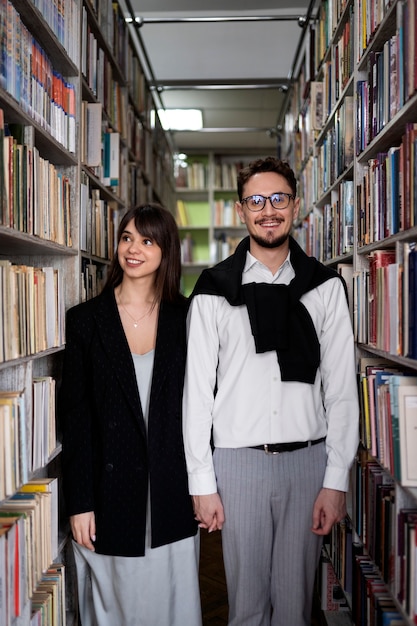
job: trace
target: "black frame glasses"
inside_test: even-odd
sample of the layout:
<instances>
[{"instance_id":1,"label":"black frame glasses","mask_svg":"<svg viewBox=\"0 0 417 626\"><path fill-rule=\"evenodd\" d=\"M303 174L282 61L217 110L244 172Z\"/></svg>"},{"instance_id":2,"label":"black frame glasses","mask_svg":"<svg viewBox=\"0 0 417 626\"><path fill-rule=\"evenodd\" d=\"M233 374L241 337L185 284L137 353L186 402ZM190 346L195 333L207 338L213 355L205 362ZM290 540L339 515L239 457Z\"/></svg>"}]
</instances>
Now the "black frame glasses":
<instances>
[{"instance_id":1,"label":"black frame glasses","mask_svg":"<svg viewBox=\"0 0 417 626\"><path fill-rule=\"evenodd\" d=\"M276 210L285 210L289 205L291 199L295 200L295 195L282 192L277 192L269 196L264 196L260 194L255 194L242 199L240 203L245 203L248 209L253 212L258 212L264 209L267 200L269 199L272 207Z\"/></svg>"}]
</instances>

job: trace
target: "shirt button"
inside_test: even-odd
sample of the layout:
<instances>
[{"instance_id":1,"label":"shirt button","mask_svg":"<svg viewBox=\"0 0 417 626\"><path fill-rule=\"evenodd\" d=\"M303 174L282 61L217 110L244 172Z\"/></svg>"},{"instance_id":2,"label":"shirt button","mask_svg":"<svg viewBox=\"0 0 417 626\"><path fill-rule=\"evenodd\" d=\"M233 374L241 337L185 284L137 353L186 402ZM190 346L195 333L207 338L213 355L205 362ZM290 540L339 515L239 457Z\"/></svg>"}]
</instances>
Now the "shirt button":
<instances>
[{"instance_id":1,"label":"shirt button","mask_svg":"<svg viewBox=\"0 0 417 626\"><path fill-rule=\"evenodd\" d=\"M109 463L107 463L105 468L107 472L112 472L113 470L113 464Z\"/></svg>"}]
</instances>

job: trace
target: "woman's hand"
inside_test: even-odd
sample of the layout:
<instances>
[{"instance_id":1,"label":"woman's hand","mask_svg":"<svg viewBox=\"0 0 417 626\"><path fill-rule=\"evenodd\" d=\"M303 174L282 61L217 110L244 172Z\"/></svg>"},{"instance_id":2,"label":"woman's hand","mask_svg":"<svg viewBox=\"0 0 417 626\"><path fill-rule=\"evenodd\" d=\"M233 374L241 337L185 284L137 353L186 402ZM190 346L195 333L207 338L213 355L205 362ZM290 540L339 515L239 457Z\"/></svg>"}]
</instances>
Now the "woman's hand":
<instances>
[{"instance_id":1,"label":"woman's hand","mask_svg":"<svg viewBox=\"0 0 417 626\"><path fill-rule=\"evenodd\" d=\"M93 543L96 538L96 533L95 516L93 511L70 516L70 524L74 540L79 544L92 551L96 551Z\"/></svg>"},{"instance_id":2,"label":"woman's hand","mask_svg":"<svg viewBox=\"0 0 417 626\"><path fill-rule=\"evenodd\" d=\"M221 530L225 519L223 507L220 497L217 492L214 494L200 496L196 495L192 496L195 516L195 518L199 523L199 527L206 529L210 532L217 530Z\"/></svg>"}]
</instances>

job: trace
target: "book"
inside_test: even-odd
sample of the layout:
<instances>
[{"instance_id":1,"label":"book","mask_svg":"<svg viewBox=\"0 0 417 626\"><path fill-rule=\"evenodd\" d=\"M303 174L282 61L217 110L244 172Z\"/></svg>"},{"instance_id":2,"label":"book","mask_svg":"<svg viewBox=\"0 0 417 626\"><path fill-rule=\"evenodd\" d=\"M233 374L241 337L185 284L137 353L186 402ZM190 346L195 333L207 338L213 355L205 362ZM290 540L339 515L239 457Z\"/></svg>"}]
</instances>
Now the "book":
<instances>
[{"instance_id":1,"label":"book","mask_svg":"<svg viewBox=\"0 0 417 626\"><path fill-rule=\"evenodd\" d=\"M407 291L404 295L408 301L407 314L408 324L408 328L404 329L408 336L408 350L405 355L413 358L417 358L417 293L416 289L417 285L417 249L415 245L410 245L407 252L408 270Z\"/></svg>"},{"instance_id":2,"label":"book","mask_svg":"<svg viewBox=\"0 0 417 626\"><path fill-rule=\"evenodd\" d=\"M362 371L359 375L360 392L359 397L361 401L360 424L360 439L362 444L366 449L370 450L372 445L369 404L368 378Z\"/></svg>"},{"instance_id":3,"label":"book","mask_svg":"<svg viewBox=\"0 0 417 626\"><path fill-rule=\"evenodd\" d=\"M345 282L347 291L347 296L350 316L353 326L353 265L348 263L337 263L337 269L338 273L342 276Z\"/></svg>"},{"instance_id":4,"label":"book","mask_svg":"<svg viewBox=\"0 0 417 626\"><path fill-rule=\"evenodd\" d=\"M389 303L388 310L388 315L386 315L385 319L387 327L386 330L386 342L385 340L386 351L394 355L400 354L400 336L399 332L401 320L400 315L399 283L400 269L399 264L396 262L387 266L388 278L388 299Z\"/></svg>"},{"instance_id":5,"label":"book","mask_svg":"<svg viewBox=\"0 0 417 626\"><path fill-rule=\"evenodd\" d=\"M412 609L410 600L412 593L410 588L411 578L410 573L416 562L415 538L413 535L417 521L417 509L403 507L399 509L397 516L397 545L396 564L397 576L395 586L396 596L401 606L406 612L410 614Z\"/></svg>"},{"instance_id":6,"label":"book","mask_svg":"<svg viewBox=\"0 0 417 626\"><path fill-rule=\"evenodd\" d=\"M0 426L3 430L4 452L4 471L3 478L4 482L2 490L6 496L10 496L16 489L20 483L21 465L20 443L19 438L21 433L19 423L25 417L19 415L20 408L18 402L18 398L5 392L0 392L0 406L1 410L0 417Z\"/></svg>"},{"instance_id":7,"label":"book","mask_svg":"<svg viewBox=\"0 0 417 626\"><path fill-rule=\"evenodd\" d=\"M393 447L391 408L389 394L389 379L396 372L386 370L380 370L375 372L375 413L378 459L383 467L391 470L390 466L392 457L391 451Z\"/></svg>"},{"instance_id":8,"label":"book","mask_svg":"<svg viewBox=\"0 0 417 626\"><path fill-rule=\"evenodd\" d=\"M8 225L8 208L9 204L8 195L8 191L6 185L6 172L7 174L5 159L5 133L4 114L3 109L0 108L0 224Z\"/></svg>"},{"instance_id":9,"label":"book","mask_svg":"<svg viewBox=\"0 0 417 626\"><path fill-rule=\"evenodd\" d=\"M91 243L91 229L89 229L90 214L91 208L91 203L89 199L89 179L85 172L81 172L80 191L80 249L84 251L89 251Z\"/></svg>"},{"instance_id":10,"label":"book","mask_svg":"<svg viewBox=\"0 0 417 626\"><path fill-rule=\"evenodd\" d=\"M310 95L311 105L310 109L311 121L311 128L314 132L314 130L321 130L323 123L324 119L323 104L323 82L319 81L312 81L310 84Z\"/></svg>"},{"instance_id":11,"label":"book","mask_svg":"<svg viewBox=\"0 0 417 626\"><path fill-rule=\"evenodd\" d=\"M115 188L119 186L119 180L120 174L119 169L120 165L120 134L116 132L104 132L103 148L104 152L103 157L103 183L105 186Z\"/></svg>"},{"instance_id":12,"label":"book","mask_svg":"<svg viewBox=\"0 0 417 626\"><path fill-rule=\"evenodd\" d=\"M344 164L343 162L344 169L348 168L352 163L354 158L354 100L353 96L345 96L343 113L344 117L343 132L343 146Z\"/></svg>"},{"instance_id":13,"label":"book","mask_svg":"<svg viewBox=\"0 0 417 626\"><path fill-rule=\"evenodd\" d=\"M386 195L387 193L386 208L387 217L386 226L386 236L397 233L399 229L399 147L390 147L387 153L386 162Z\"/></svg>"},{"instance_id":14,"label":"book","mask_svg":"<svg viewBox=\"0 0 417 626\"><path fill-rule=\"evenodd\" d=\"M417 486L417 457L416 453L417 445L417 385L410 384L398 387L398 414L399 426L400 448L401 476L401 484L405 486L409 486L413 487Z\"/></svg>"},{"instance_id":15,"label":"book","mask_svg":"<svg viewBox=\"0 0 417 626\"><path fill-rule=\"evenodd\" d=\"M338 611L349 610L346 599L339 581L338 580L331 562L329 558L322 555L320 563L320 587L321 609L324 611Z\"/></svg>"},{"instance_id":16,"label":"book","mask_svg":"<svg viewBox=\"0 0 417 626\"><path fill-rule=\"evenodd\" d=\"M0 624L9 624L8 613L7 591L8 583L8 573L6 564L7 562L7 537L8 527L0 523Z\"/></svg>"},{"instance_id":17,"label":"book","mask_svg":"<svg viewBox=\"0 0 417 626\"><path fill-rule=\"evenodd\" d=\"M33 471L47 464L51 455L56 448L56 427L55 404L55 390L56 386L54 377L46 376L44 377L34 377L32 382L33 398L32 439L32 469Z\"/></svg>"},{"instance_id":18,"label":"book","mask_svg":"<svg viewBox=\"0 0 417 626\"><path fill-rule=\"evenodd\" d=\"M45 348L51 348L56 346L56 332L55 334L57 323L57 305L58 307L56 285L54 276L55 272L54 268L50 266L46 266L42 268L44 276L45 300Z\"/></svg>"},{"instance_id":19,"label":"book","mask_svg":"<svg viewBox=\"0 0 417 626\"><path fill-rule=\"evenodd\" d=\"M16 487L13 457L13 453L14 447L13 443L14 437L14 423L12 411L12 407L8 404L0 405L0 427L2 431L1 439L3 443L2 456L2 461L1 490L3 497L11 495Z\"/></svg>"},{"instance_id":20,"label":"book","mask_svg":"<svg viewBox=\"0 0 417 626\"><path fill-rule=\"evenodd\" d=\"M188 216L186 203L182 200L177 198L177 202L176 206L177 210L176 216L177 220L177 224L179 227L183 227L188 225L189 223L189 218Z\"/></svg>"},{"instance_id":21,"label":"book","mask_svg":"<svg viewBox=\"0 0 417 626\"><path fill-rule=\"evenodd\" d=\"M416 7L414 2L407 2L407 47L406 54L407 58L406 67L407 69L405 79L405 96L407 100L415 93L415 70L416 44L415 40L417 35L416 28Z\"/></svg>"},{"instance_id":22,"label":"book","mask_svg":"<svg viewBox=\"0 0 417 626\"><path fill-rule=\"evenodd\" d=\"M340 201L342 217L341 222L342 229L341 230L341 238L342 240L340 253L344 254L353 251L354 239L354 188L353 181L345 181L340 186Z\"/></svg>"},{"instance_id":23,"label":"book","mask_svg":"<svg viewBox=\"0 0 417 626\"><path fill-rule=\"evenodd\" d=\"M381 277L381 270L388 265L395 262L396 258L395 250L389 249L383 249L379 250L374 250L370 253L369 260L369 321L370 325L369 330L369 342L376 345L378 340L378 335L377 331L378 325L381 321L381 309L383 302L382 285L382 281L377 279Z\"/></svg>"},{"instance_id":24,"label":"book","mask_svg":"<svg viewBox=\"0 0 417 626\"><path fill-rule=\"evenodd\" d=\"M87 103L86 110L86 122L87 130L85 134L86 140L85 162L88 167L99 167L102 163L102 102L95 102L93 103Z\"/></svg>"},{"instance_id":25,"label":"book","mask_svg":"<svg viewBox=\"0 0 417 626\"><path fill-rule=\"evenodd\" d=\"M417 385L417 376L414 376L406 374L394 374L389 380L390 392L391 414L393 445L393 457L392 472L395 478L401 483L401 456L400 441L399 418L399 398L398 389L400 386Z\"/></svg>"},{"instance_id":26,"label":"book","mask_svg":"<svg viewBox=\"0 0 417 626\"><path fill-rule=\"evenodd\" d=\"M12 623L22 615L23 607L27 603L29 595L26 576L26 546L25 523L25 516L24 512L13 511L9 512L0 510L0 529L5 529L6 544L5 548L6 558L6 575L7 579L6 586L6 623Z\"/></svg>"}]
</instances>

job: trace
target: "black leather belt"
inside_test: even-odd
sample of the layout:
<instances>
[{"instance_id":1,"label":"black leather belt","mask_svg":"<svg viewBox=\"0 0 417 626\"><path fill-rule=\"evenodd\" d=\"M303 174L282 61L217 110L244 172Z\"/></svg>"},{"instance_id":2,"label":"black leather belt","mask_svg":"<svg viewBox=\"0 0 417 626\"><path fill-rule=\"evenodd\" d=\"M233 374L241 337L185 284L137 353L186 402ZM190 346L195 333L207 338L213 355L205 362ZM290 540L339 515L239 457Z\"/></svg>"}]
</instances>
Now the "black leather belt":
<instances>
[{"instance_id":1,"label":"black leather belt","mask_svg":"<svg viewBox=\"0 0 417 626\"><path fill-rule=\"evenodd\" d=\"M255 446L251 446L250 448L263 451L267 454L277 454L285 452L289 452L315 445L325 441L326 437L321 437L321 438L314 440L303 442L282 443L274 444L266 444Z\"/></svg>"}]
</instances>

